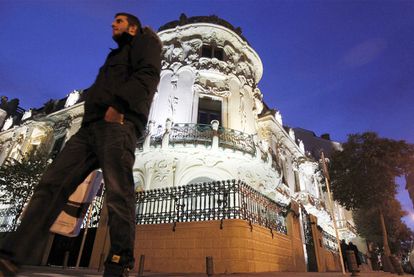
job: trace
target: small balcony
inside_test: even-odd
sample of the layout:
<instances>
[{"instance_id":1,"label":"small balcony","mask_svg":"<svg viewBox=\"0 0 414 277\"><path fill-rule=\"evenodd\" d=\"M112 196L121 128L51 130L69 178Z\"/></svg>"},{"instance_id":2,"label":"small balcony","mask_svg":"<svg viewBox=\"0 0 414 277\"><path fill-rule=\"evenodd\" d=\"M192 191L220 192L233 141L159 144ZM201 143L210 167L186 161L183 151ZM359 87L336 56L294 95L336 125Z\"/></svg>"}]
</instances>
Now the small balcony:
<instances>
[{"instance_id":1,"label":"small balcony","mask_svg":"<svg viewBox=\"0 0 414 277\"><path fill-rule=\"evenodd\" d=\"M168 120L165 128L155 128L150 124L143 137L138 142L137 147L139 151L148 151L152 148L162 148L175 147L179 145L184 146L203 146L208 149L219 150L229 150L246 154L256 157L267 163L276 170L280 170L277 160L277 157L274 153L267 145L267 143L259 141L256 136L232 129L221 127L218 121L213 120L211 124L183 123L177 123L173 124Z\"/></svg>"}]
</instances>

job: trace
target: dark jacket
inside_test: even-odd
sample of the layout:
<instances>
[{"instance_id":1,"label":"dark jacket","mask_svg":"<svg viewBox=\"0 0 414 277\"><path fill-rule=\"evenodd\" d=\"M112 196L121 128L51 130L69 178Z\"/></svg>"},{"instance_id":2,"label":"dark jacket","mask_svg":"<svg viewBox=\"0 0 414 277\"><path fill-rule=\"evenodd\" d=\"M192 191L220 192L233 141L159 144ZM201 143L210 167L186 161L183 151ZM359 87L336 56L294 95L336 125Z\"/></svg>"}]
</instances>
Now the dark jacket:
<instances>
[{"instance_id":1,"label":"dark jacket","mask_svg":"<svg viewBox=\"0 0 414 277\"><path fill-rule=\"evenodd\" d=\"M94 83L86 92L85 109L82 125L86 125L91 122L102 120L108 107L111 106L125 115L125 119L131 121L135 124L137 130L141 133L146 125L151 104L160 78L161 58L161 43L157 35L150 28L143 28L141 32L134 36L124 33L117 41L119 47L110 52L104 64L100 69L97 77Z\"/></svg>"},{"instance_id":2,"label":"dark jacket","mask_svg":"<svg viewBox=\"0 0 414 277\"><path fill-rule=\"evenodd\" d=\"M357 265L361 265L361 260L359 255L359 251L356 245L354 245L351 241L349 244L348 250L352 250L354 252L357 264Z\"/></svg>"}]
</instances>

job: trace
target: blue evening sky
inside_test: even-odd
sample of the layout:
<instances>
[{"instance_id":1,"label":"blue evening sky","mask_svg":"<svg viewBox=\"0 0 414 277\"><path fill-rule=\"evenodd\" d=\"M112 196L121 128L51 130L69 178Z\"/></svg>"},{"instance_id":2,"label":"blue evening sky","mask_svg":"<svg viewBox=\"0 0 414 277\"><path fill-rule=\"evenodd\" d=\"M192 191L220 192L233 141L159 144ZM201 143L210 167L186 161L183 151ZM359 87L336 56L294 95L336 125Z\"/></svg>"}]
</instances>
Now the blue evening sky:
<instances>
[{"instance_id":1,"label":"blue evening sky","mask_svg":"<svg viewBox=\"0 0 414 277\"><path fill-rule=\"evenodd\" d=\"M264 67L264 74L259 86L268 105L281 111L285 125L313 130L317 135L330 132L332 140L345 141L347 134L374 130L381 136L414 142L414 1L382 0L357 1L349 0L326 0L322 1L302 0L281 1L261 0L116 0L0 0L0 95L6 95L10 98L19 98L22 108L39 107L49 99L61 98L74 89L83 89L91 85L110 48L115 46L111 38L111 23L114 13L124 11L136 14L145 25L149 25L156 29L165 23L177 19L183 11L187 16L206 15L216 15L243 29L243 34L262 59ZM414 215L412 204L405 190L401 189L398 196L404 208ZM414 220L407 216L406 221L414 230Z\"/></svg>"}]
</instances>

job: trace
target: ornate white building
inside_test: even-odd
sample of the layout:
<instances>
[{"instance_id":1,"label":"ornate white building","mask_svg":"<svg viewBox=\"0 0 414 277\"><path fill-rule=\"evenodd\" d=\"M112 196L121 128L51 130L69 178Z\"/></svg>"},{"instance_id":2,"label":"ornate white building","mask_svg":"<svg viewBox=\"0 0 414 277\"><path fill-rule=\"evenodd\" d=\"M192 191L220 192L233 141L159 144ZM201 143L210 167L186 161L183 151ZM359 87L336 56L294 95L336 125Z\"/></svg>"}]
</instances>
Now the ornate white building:
<instances>
[{"instance_id":1,"label":"ornate white building","mask_svg":"<svg viewBox=\"0 0 414 277\"><path fill-rule=\"evenodd\" d=\"M196 17L187 19L166 24L158 33L164 45L161 78L158 91L153 102L149 120L148 134L137 151L134 170L137 186L144 190L173 186L180 186L195 183L233 179L242 180L263 194L284 205L289 204L292 198L302 201L312 214L316 214L321 224L333 234L331 228L331 220L324 206L321 188L321 177L318 164L305 155L303 143L296 140L293 129L285 130L280 113L269 109L263 101L263 95L258 87L263 71L263 65L258 55L245 39L235 32L231 26L224 27L225 21L214 17Z\"/></svg>"}]
</instances>

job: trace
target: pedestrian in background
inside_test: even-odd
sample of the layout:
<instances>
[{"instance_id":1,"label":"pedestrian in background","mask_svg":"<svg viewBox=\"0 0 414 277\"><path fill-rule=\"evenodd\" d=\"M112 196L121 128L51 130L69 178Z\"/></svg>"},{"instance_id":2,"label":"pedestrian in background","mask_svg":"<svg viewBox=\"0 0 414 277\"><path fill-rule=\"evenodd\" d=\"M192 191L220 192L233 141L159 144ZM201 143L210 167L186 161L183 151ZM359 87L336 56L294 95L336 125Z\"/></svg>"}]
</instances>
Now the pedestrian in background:
<instances>
[{"instance_id":1,"label":"pedestrian in background","mask_svg":"<svg viewBox=\"0 0 414 277\"><path fill-rule=\"evenodd\" d=\"M342 257L344 265L345 271L348 271L347 256L346 252L348 249L348 245L344 239L342 239L340 244L342 255Z\"/></svg>"},{"instance_id":2,"label":"pedestrian in background","mask_svg":"<svg viewBox=\"0 0 414 277\"><path fill-rule=\"evenodd\" d=\"M359 253L359 251L356 245L355 245L351 242L349 242L349 250L352 250L354 253L356 260L358 268L361 264L361 261Z\"/></svg>"}]
</instances>

